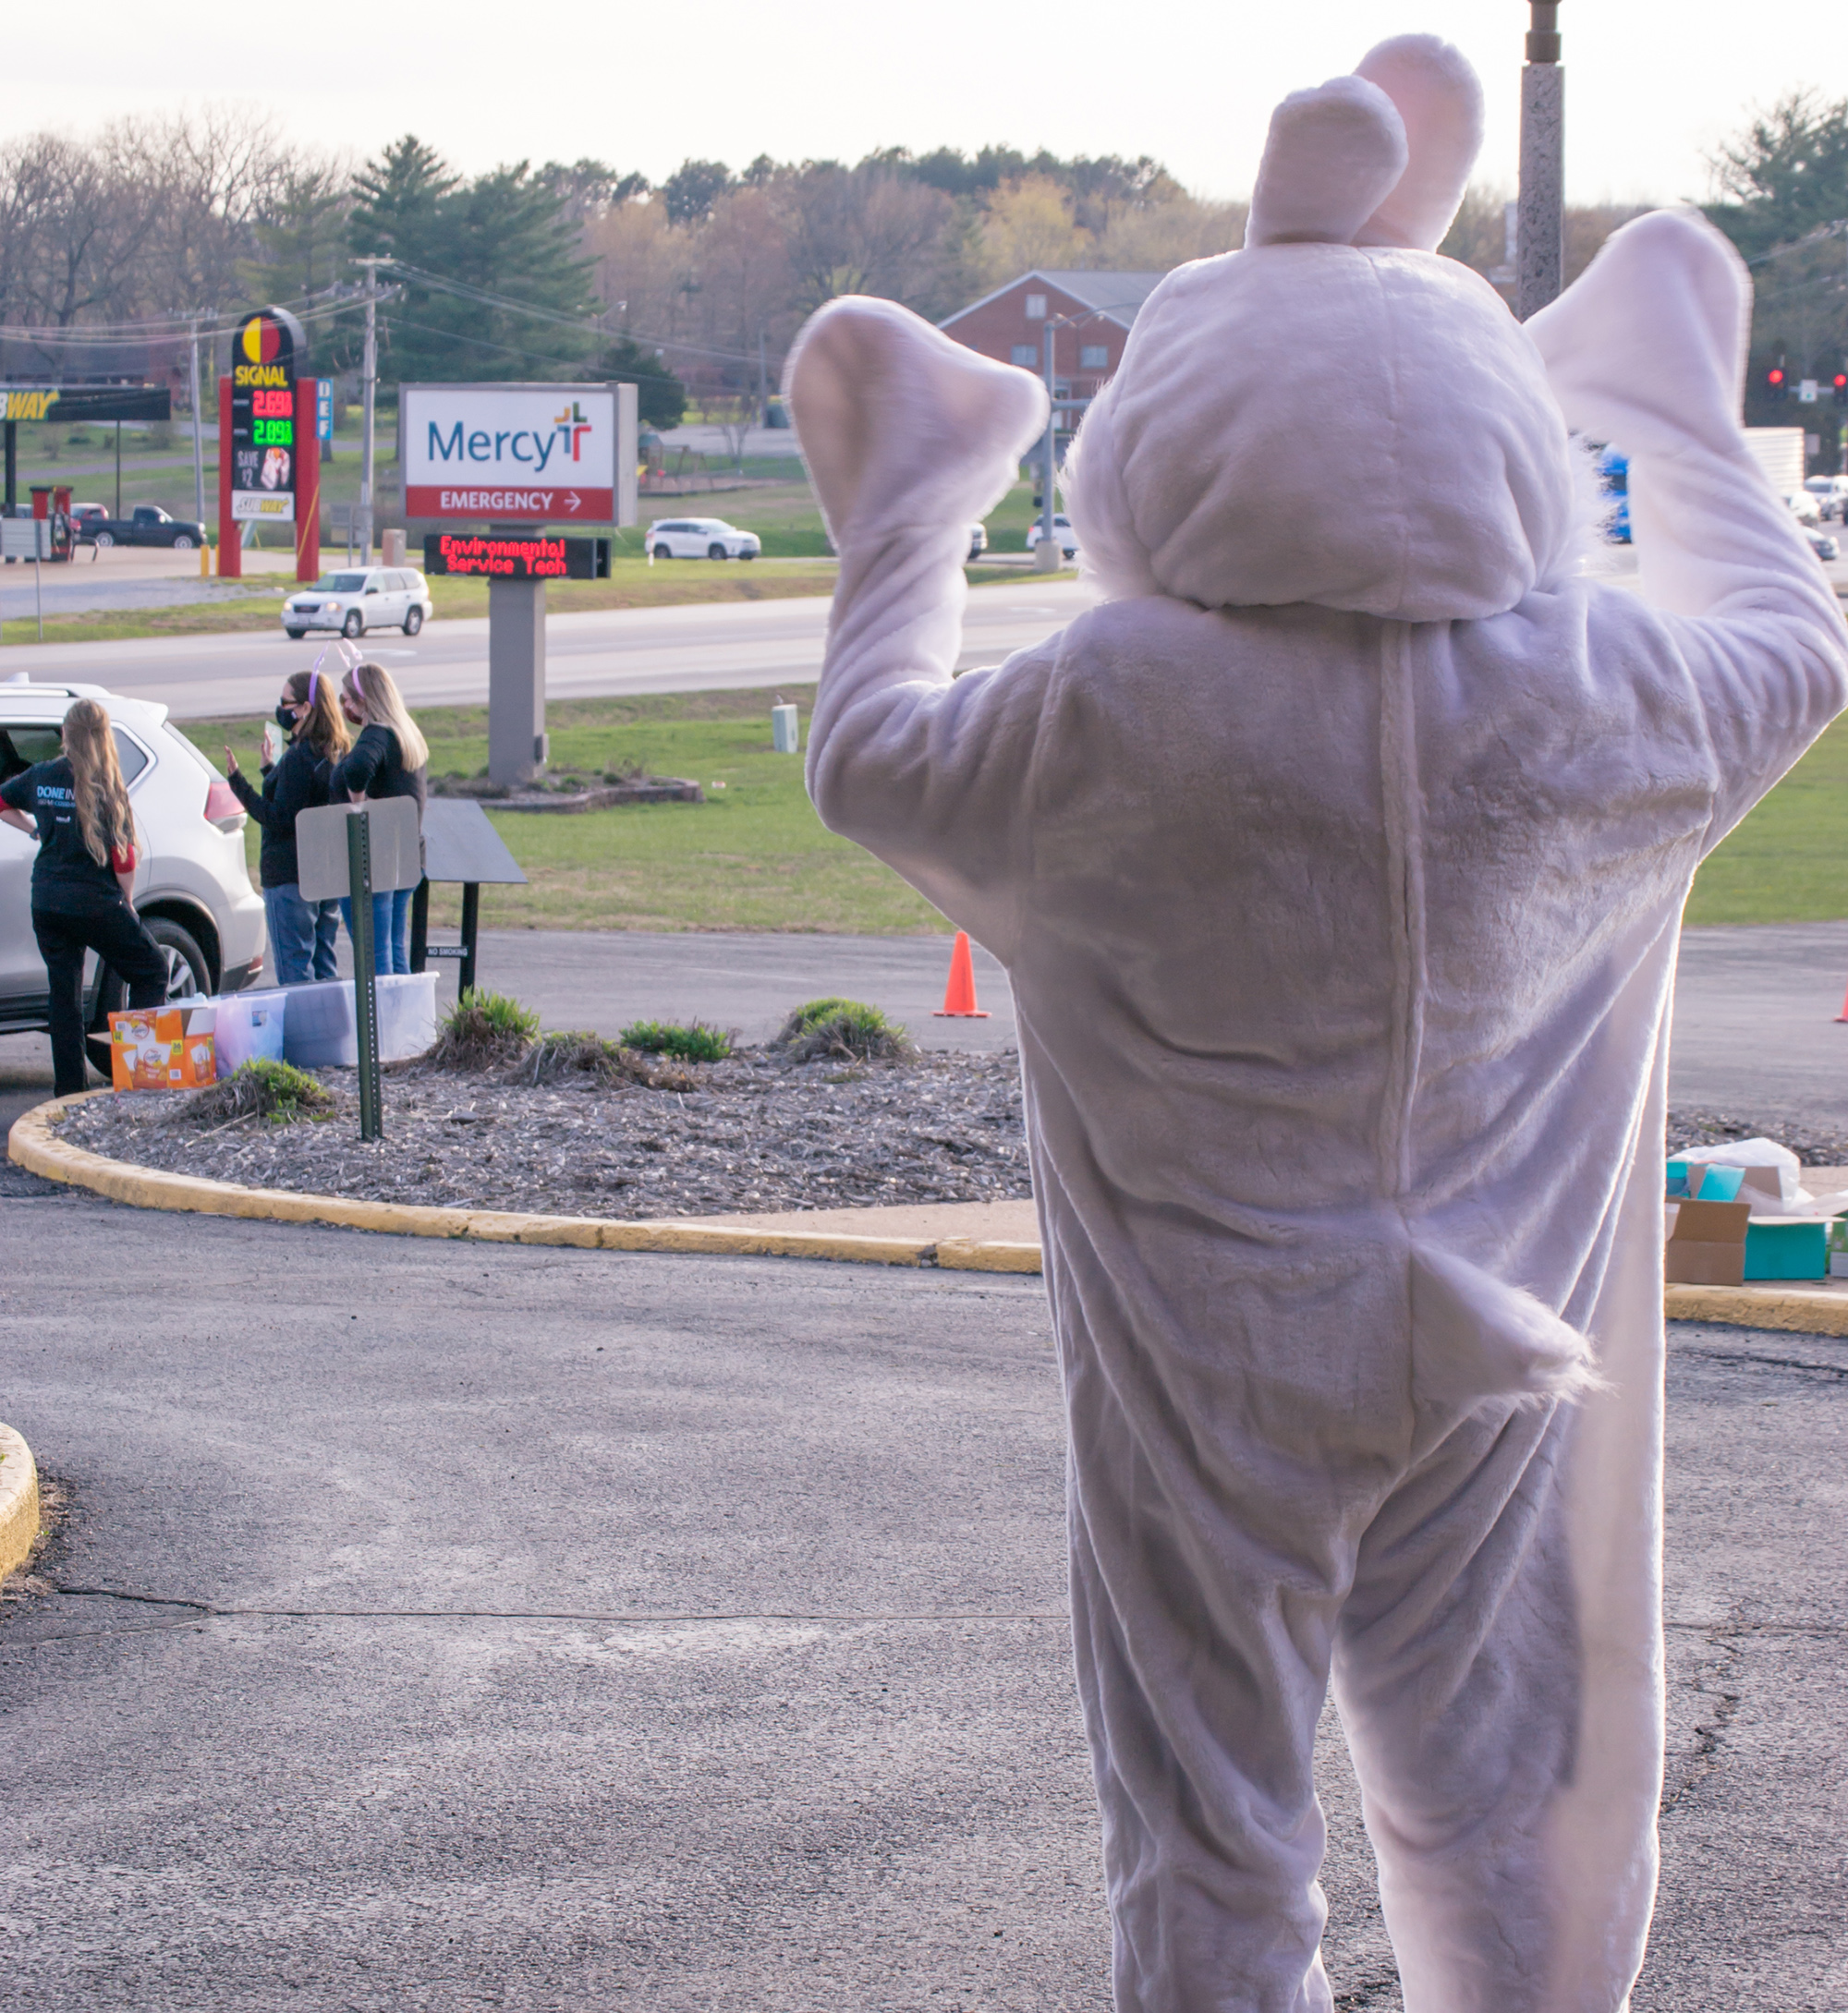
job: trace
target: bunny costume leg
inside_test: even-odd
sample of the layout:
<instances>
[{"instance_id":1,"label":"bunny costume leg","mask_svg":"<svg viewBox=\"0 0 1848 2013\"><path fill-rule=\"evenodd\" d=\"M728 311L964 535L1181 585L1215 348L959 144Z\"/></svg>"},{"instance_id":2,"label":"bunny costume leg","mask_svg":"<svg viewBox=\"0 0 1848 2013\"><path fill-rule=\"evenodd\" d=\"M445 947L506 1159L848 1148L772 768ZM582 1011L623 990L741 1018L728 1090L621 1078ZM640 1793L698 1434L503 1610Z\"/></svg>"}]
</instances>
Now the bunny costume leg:
<instances>
[{"instance_id":1,"label":"bunny costume leg","mask_svg":"<svg viewBox=\"0 0 1848 2013\"><path fill-rule=\"evenodd\" d=\"M801 443L843 563L806 771L821 819L875 852L1007 964L1015 986L1034 1181L1068 1414L1074 1652L1100 1800L1120 2013L1322 2013L1313 1732L1331 1680L1360 1777L1409 2013L1621 2013L1640 1966L1652 1898L1661 1761L1661 1265L1666 1031L1680 913L1697 864L1848 700L1848 626L1736 423L1748 287L1735 255L1699 220L1661 213L1617 233L1583 280L1524 331L1478 279L1435 254L1479 135L1479 94L1462 57L1429 38L1403 38L1278 111L1242 253L1178 269L1143 307L1119 373L1088 413L1065 491L1102 605L1005 665L956 677L966 526L1003 494L1046 411L1035 380L972 355L888 301L835 301L804 330L784 376ZM1645 596L1604 587L1580 570L1568 426L1627 449ZM1319 382L1339 369L1353 408L1332 425Z\"/></svg>"}]
</instances>

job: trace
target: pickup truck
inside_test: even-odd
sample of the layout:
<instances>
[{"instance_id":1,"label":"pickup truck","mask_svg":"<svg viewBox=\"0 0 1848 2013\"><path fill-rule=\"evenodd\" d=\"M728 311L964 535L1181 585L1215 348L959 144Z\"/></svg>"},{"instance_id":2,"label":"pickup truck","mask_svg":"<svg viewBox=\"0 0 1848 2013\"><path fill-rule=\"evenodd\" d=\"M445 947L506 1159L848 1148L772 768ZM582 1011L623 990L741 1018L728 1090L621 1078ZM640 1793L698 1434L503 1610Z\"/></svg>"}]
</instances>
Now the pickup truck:
<instances>
[{"instance_id":1,"label":"pickup truck","mask_svg":"<svg viewBox=\"0 0 1848 2013\"><path fill-rule=\"evenodd\" d=\"M79 508L72 513L72 529L79 542L103 548L115 546L164 546L182 550L195 549L205 542L205 526L197 522L177 520L156 505L137 505L128 518L115 518Z\"/></svg>"}]
</instances>

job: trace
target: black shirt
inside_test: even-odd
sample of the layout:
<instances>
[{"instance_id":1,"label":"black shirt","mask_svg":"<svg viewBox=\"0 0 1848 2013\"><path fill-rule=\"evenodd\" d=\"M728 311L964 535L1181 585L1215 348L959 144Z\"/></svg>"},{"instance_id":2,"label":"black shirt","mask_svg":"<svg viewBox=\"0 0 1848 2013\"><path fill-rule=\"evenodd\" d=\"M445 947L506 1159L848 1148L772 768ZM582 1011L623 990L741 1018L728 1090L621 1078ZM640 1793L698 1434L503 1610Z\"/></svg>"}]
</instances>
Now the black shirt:
<instances>
[{"instance_id":1,"label":"black shirt","mask_svg":"<svg viewBox=\"0 0 1848 2013\"><path fill-rule=\"evenodd\" d=\"M329 802L329 767L308 742L292 740L274 765L264 771L261 795L239 770L227 779L240 802L261 828L260 880L264 889L297 885L299 879L295 823L301 811L324 806Z\"/></svg>"},{"instance_id":2,"label":"black shirt","mask_svg":"<svg viewBox=\"0 0 1848 2013\"><path fill-rule=\"evenodd\" d=\"M368 798L414 797L418 804L419 834L427 798L427 766L410 771L404 767L398 737L392 729L372 723L362 728L348 757L333 770L329 789L331 801L345 802L347 793L359 792Z\"/></svg>"},{"instance_id":3,"label":"black shirt","mask_svg":"<svg viewBox=\"0 0 1848 2013\"><path fill-rule=\"evenodd\" d=\"M0 802L37 818L40 843L31 879L30 903L33 909L68 915L89 915L124 903L120 885L109 863L97 863L86 846L77 814L72 767L67 758L60 757L28 769L0 783Z\"/></svg>"}]
</instances>

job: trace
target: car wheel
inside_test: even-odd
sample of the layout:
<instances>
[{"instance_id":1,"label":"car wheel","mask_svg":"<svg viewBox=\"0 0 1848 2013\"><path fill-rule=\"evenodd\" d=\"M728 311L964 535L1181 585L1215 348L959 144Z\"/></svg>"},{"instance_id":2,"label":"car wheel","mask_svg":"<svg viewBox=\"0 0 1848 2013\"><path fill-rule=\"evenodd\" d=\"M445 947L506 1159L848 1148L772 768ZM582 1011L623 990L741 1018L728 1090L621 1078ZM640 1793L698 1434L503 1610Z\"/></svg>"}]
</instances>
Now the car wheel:
<instances>
[{"instance_id":1,"label":"car wheel","mask_svg":"<svg viewBox=\"0 0 1848 2013\"><path fill-rule=\"evenodd\" d=\"M413 607L407 612L403 624L403 633L407 637L416 637L419 632L424 621L424 614L420 608Z\"/></svg>"},{"instance_id":2,"label":"car wheel","mask_svg":"<svg viewBox=\"0 0 1848 2013\"><path fill-rule=\"evenodd\" d=\"M114 546L115 540L112 534L106 531L98 531L94 537L93 543L100 548L110 548Z\"/></svg>"},{"instance_id":3,"label":"car wheel","mask_svg":"<svg viewBox=\"0 0 1848 2013\"><path fill-rule=\"evenodd\" d=\"M357 637L361 634L364 626L361 612L358 610L352 610L346 613L341 628L342 636L349 639Z\"/></svg>"},{"instance_id":4,"label":"car wheel","mask_svg":"<svg viewBox=\"0 0 1848 2013\"><path fill-rule=\"evenodd\" d=\"M291 641L300 641L305 636L307 631L298 627L286 627L285 633Z\"/></svg>"},{"instance_id":5,"label":"car wheel","mask_svg":"<svg viewBox=\"0 0 1848 2013\"><path fill-rule=\"evenodd\" d=\"M722 542L714 541L708 546L708 559L715 561L724 561L728 556L725 546Z\"/></svg>"},{"instance_id":6,"label":"car wheel","mask_svg":"<svg viewBox=\"0 0 1848 2013\"><path fill-rule=\"evenodd\" d=\"M758 555L756 551L748 549L741 552L738 556L741 561L748 562L755 560Z\"/></svg>"},{"instance_id":7,"label":"car wheel","mask_svg":"<svg viewBox=\"0 0 1848 2013\"><path fill-rule=\"evenodd\" d=\"M671 549L666 543L658 543L653 549L653 557L657 560L670 560L673 556Z\"/></svg>"},{"instance_id":8,"label":"car wheel","mask_svg":"<svg viewBox=\"0 0 1848 2013\"><path fill-rule=\"evenodd\" d=\"M212 983L207 961L197 940L185 927L165 917L144 918L144 926L161 951L167 967L166 1000L210 993ZM87 1038L88 1052L93 1064L106 1077L112 1071L108 1020L109 1013L121 1011L127 1006L127 988L118 976L105 965L98 987L96 1009Z\"/></svg>"},{"instance_id":9,"label":"car wheel","mask_svg":"<svg viewBox=\"0 0 1848 2013\"><path fill-rule=\"evenodd\" d=\"M172 542L174 551L192 551L194 541L187 535L179 535L175 537Z\"/></svg>"}]
</instances>

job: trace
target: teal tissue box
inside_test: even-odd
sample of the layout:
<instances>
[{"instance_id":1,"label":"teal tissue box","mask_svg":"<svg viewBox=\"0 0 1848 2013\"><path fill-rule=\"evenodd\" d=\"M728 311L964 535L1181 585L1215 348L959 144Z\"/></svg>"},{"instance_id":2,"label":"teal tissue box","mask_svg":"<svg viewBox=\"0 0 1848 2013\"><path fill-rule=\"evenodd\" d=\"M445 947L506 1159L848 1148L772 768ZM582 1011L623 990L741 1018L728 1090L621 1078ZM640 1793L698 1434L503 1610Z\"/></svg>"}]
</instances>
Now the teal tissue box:
<instances>
[{"instance_id":1,"label":"teal tissue box","mask_svg":"<svg viewBox=\"0 0 1848 2013\"><path fill-rule=\"evenodd\" d=\"M1743 1277L1746 1280L1818 1280L1828 1276L1828 1243L1830 1223L1827 1219L1756 1219L1747 1224Z\"/></svg>"}]
</instances>

